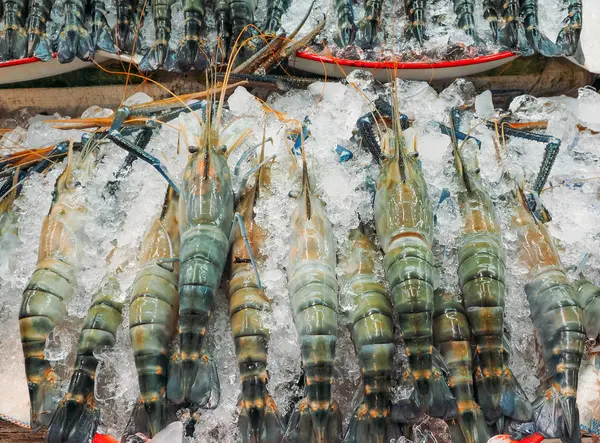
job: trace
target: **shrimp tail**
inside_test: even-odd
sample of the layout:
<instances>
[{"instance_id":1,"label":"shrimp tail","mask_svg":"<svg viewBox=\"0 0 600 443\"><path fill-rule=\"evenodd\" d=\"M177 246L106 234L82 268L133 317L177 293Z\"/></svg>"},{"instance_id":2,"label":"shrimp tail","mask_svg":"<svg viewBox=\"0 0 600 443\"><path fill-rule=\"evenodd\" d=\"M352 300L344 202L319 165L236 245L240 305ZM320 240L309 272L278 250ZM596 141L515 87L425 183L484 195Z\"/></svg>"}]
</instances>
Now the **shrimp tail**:
<instances>
[{"instance_id":1,"label":"shrimp tail","mask_svg":"<svg viewBox=\"0 0 600 443\"><path fill-rule=\"evenodd\" d=\"M392 421L390 415L386 413L389 406L389 383L380 376L365 376L364 383L371 388L366 395L364 392L364 388L360 385L357 392L363 395L357 398L357 405L351 418L345 438L343 443L378 443L387 442L391 439L397 439L402 436L401 425ZM380 351L385 351L385 358L389 355L393 355L394 349L394 344L385 345L387 349L381 348ZM374 361L378 356L371 353ZM381 345L369 345L372 347L383 346ZM365 349L365 353L369 352L369 349Z\"/></svg>"},{"instance_id":2,"label":"shrimp tail","mask_svg":"<svg viewBox=\"0 0 600 443\"><path fill-rule=\"evenodd\" d=\"M341 434L342 420L338 404L333 400L327 409L320 408L312 409L307 398L305 398L298 403L293 412L285 435L283 439L283 443L302 443L311 442L320 443L337 443L341 442Z\"/></svg>"},{"instance_id":3,"label":"shrimp tail","mask_svg":"<svg viewBox=\"0 0 600 443\"><path fill-rule=\"evenodd\" d=\"M168 70L171 70L175 65L175 55L169 48L166 41L161 41L154 44L140 62L139 67L142 72L152 72L164 67Z\"/></svg>"},{"instance_id":4,"label":"shrimp tail","mask_svg":"<svg viewBox=\"0 0 600 443\"><path fill-rule=\"evenodd\" d=\"M280 416L274 401L267 391L266 382L260 377L256 377L245 379L242 384L242 392L239 404L240 409L239 422L239 426L242 436L243 443L280 443L283 432L282 425Z\"/></svg>"},{"instance_id":5,"label":"shrimp tail","mask_svg":"<svg viewBox=\"0 0 600 443\"><path fill-rule=\"evenodd\" d=\"M51 443L69 443L90 442L94 437L100 417L100 411L94 407L93 395L85 403L74 398L64 398L59 405L55 413L50 427L46 436L46 442ZM94 384L89 378L83 377L79 381L83 384Z\"/></svg>"},{"instance_id":6,"label":"shrimp tail","mask_svg":"<svg viewBox=\"0 0 600 443\"><path fill-rule=\"evenodd\" d=\"M109 26L105 15L103 2L100 0L96 0L93 4L91 16L91 28L90 32L91 36L92 47L93 51L97 48L111 53L115 52L115 44L110 26Z\"/></svg>"},{"instance_id":7,"label":"shrimp tail","mask_svg":"<svg viewBox=\"0 0 600 443\"><path fill-rule=\"evenodd\" d=\"M198 41L192 39L181 41L176 56L176 66L178 70L185 72L193 68L198 71L203 71L208 67L209 58L207 49Z\"/></svg>"},{"instance_id":8,"label":"shrimp tail","mask_svg":"<svg viewBox=\"0 0 600 443\"><path fill-rule=\"evenodd\" d=\"M201 407L210 409L214 408L218 405L220 397L220 390L217 370L215 362L210 355L205 352L197 360L187 359L184 362L178 354L172 359L169 367L169 378L167 384L167 398L175 404L180 404L187 400L188 402Z\"/></svg>"},{"instance_id":9,"label":"shrimp tail","mask_svg":"<svg viewBox=\"0 0 600 443\"><path fill-rule=\"evenodd\" d=\"M59 35L57 45L57 57L60 63L69 63L76 57L83 60L87 60L93 52L92 38L85 28L82 26L73 26L62 30L62 31Z\"/></svg>"},{"instance_id":10,"label":"shrimp tail","mask_svg":"<svg viewBox=\"0 0 600 443\"><path fill-rule=\"evenodd\" d=\"M456 402L448 386L448 369L438 350L432 347L432 364L431 377L428 379L424 378L414 381L414 385L412 393L410 397L393 405L392 410L392 414L393 420L403 423L409 423L415 420L419 416L426 412L433 417L442 418L446 420L456 417L458 411Z\"/></svg>"},{"instance_id":11,"label":"shrimp tail","mask_svg":"<svg viewBox=\"0 0 600 443\"><path fill-rule=\"evenodd\" d=\"M0 57L7 60L24 58L26 56L28 44L27 34L24 27L16 24L14 27L6 28L0 35Z\"/></svg>"},{"instance_id":12,"label":"shrimp tail","mask_svg":"<svg viewBox=\"0 0 600 443\"><path fill-rule=\"evenodd\" d=\"M567 397L556 392L553 387L546 391L546 395L535 400L533 406L536 417L536 424L538 429L543 430L545 435L547 430L557 429L562 432L561 439L562 443L576 443L581 442L580 426L579 421L579 414L576 402L576 398L572 396Z\"/></svg>"}]
</instances>

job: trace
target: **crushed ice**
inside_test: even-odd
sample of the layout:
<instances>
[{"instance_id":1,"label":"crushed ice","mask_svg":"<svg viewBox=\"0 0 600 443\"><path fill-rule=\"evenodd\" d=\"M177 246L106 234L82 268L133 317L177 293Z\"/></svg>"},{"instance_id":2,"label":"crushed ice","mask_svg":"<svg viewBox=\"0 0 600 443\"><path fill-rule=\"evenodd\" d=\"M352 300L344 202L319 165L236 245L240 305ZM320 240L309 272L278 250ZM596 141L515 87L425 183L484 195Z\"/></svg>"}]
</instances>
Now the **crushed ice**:
<instances>
[{"instance_id":1,"label":"crushed ice","mask_svg":"<svg viewBox=\"0 0 600 443\"><path fill-rule=\"evenodd\" d=\"M242 87L228 98L227 140L234 141L250 128L250 135L228 159L233 172L245 149L260 142L264 134L273 141L266 145L266 155L278 155L271 168L272 179L268 192L263 192L254 209L257 222L268 234L261 249L267 259L258 268L274 311L264 317L271 331L268 366L270 377L269 388L283 416L287 416L302 393L298 384L301 374L299 343L291 315L286 277L290 215L296 204L294 197L300 190L300 159L294 152L290 134L305 125L309 135L304 141L312 189L324 202L335 233L340 256L345 253L348 231L373 218L371 189L379 171L368 152L359 147L353 133L357 119L371 109L365 97L373 100L380 93L390 99L391 86L375 86L366 73L354 72L345 83L315 83L306 90L294 90L281 95L273 94L264 106ZM141 238L162 204L166 184L154 169L137 160L129 174L121 179L114 195L106 192L106 183L114 177L126 154L111 144L106 144L100 166L81 184L86 205L85 248L78 278L79 288L70 305L67 327L57 329L48 344L47 355L68 376L79 329L93 295L107 274L119 267L123 270L118 276L125 301L129 300ZM578 99L521 97L513 101L510 109L523 121L549 120L548 132L562 139L563 144L541 199L554 217L548 225L566 268L573 272L587 251L592 253L584 272L590 280L600 283L600 235L597 228L597 216L600 211L600 136L577 130L577 123L592 125L591 115L600 115L600 101L596 91L582 90ZM450 140L433 122L448 122L447 112L454 106L474 105L486 117L494 110L488 93L476 97L474 87L464 80L458 80L440 94L424 82L396 82L400 109L415 121L405 135L409 146L417 146L437 219L434 250L437 262L436 284L457 290L456 246L462 227L456 197L457 186L450 151ZM41 223L49 210L54 182L65 164L64 160L44 174L28 178L14 207L21 244L3 252L0 261L0 354L9 357L0 360L0 378L10 377L24 362L12 356L19 347L18 310L20 295L35 266ZM195 442L237 442L236 409L240 389L234 345L229 325L226 295L222 289L217 296L216 309L208 332L209 348L217 360L221 390L221 402L215 410L202 411L197 420ZM117 436L122 432L139 393L132 354L130 350L126 307L115 347L96 351L100 362L95 393L103 412L101 430ZM493 131L485 126L483 116L466 111L461 129L482 140L480 160L482 178L494 197L507 190L501 173L505 169L532 181L543 158L544 144L513 138L495 145ZM514 373L531 398L537 386L533 332L523 287L525 277L515 260L508 260L506 314L512 333ZM352 307L352 300L342 286L334 386L334 398L340 403L346 424L352 409L352 399L360 381L360 371L348 330L346 314ZM163 159L172 175L180 181L187 155L185 148L178 153L179 137L176 128L181 124L197 126L197 114L180 117L173 125L161 127L148 150ZM78 138L81 133L59 132L36 118L26 132L22 128L5 135L1 144L8 147L16 137L32 148L65 138ZM509 227L507 209L499 205L508 257L514 257L516 238ZM433 420L421 422L415 429L419 440L429 432L446 432L439 422ZM354 154L351 160L341 163L335 149L339 144ZM240 163L240 176L251 167L248 161ZM437 204L446 188L451 196ZM234 177L234 183L239 187L240 177Z\"/></svg>"}]
</instances>

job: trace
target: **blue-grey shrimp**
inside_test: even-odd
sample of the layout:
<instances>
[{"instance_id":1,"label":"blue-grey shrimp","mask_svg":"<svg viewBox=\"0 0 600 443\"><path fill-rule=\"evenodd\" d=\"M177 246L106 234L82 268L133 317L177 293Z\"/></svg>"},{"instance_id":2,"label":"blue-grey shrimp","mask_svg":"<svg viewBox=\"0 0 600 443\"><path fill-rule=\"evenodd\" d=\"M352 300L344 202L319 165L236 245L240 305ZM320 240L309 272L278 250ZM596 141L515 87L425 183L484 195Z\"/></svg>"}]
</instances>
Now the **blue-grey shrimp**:
<instances>
[{"instance_id":1,"label":"blue-grey shrimp","mask_svg":"<svg viewBox=\"0 0 600 443\"><path fill-rule=\"evenodd\" d=\"M30 58L34 56L45 61L49 60L52 56L52 49L49 38L46 33L46 24L50 18L50 12L55 0L29 0L28 13L26 22L27 38L27 54Z\"/></svg>"},{"instance_id":2,"label":"blue-grey shrimp","mask_svg":"<svg viewBox=\"0 0 600 443\"><path fill-rule=\"evenodd\" d=\"M88 8L88 0L67 0L64 5L64 22L59 33L57 44L57 57L60 63L70 63L76 56L84 61L93 55L94 49L91 36L86 29L84 25L86 12Z\"/></svg>"},{"instance_id":3,"label":"blue-grey shrimp","mask_svg":"<svg viewBox=\"0 0 600 443\"><path fill-rule=\"evenodd\" d=\"M474 376L478 402L488 422L493 423L505 416L521 422L531 421L532 415L531 406L509 367L504 364L503 346L504 324L505 270L506 254L502 243L500 223L493 202L480 177L477 151L478 147L472 139L468 139L460 148L453 137L455 164L460 183L459 202L464 225L464 231L459 242L458 251L459 264L458 273L466 315L469 320L476 347L475 355Z\"/></svg>"},{"instance_id":4,"label":"blue-grey shrimp","mask_svg":"<svg viewBox=\"0 0 600 443\"><path fill-rule=\"evenodd\" d=\"M376 274L375 262L377 251L374 245L362 229L355 229L349 233L349 257L342 265L344 272L344 279L349 284L354 295L354 308L351 314L351 331L361 369L363 380L356 397L356 404L344 442L349 443L372 443L387 442L391 439L398 439L402 434L399 426L391 421L391 387L394 370L394 361L395 347L393 333L392 309L386 289Z\"/></svg>"},{"instance_id":5,"label":"blue-grey shrimp","mask_svg":"<svg viewBox=\"0 0 600 443\"><path fill-rule=\"evenodd\" d=\"M409 368L404 376L405 382L414 388L409 405L399 405L394 411L400 421L410 421L423 413L442 418L450 418L456 414L456 403L451 394L444 375L445 364L433 346L433 275L434 259L432 250L433 232L433 209L428 195L426 183L415 152L409 152L404 140L396 98L393 109L393 128L382 134L383 146L381 157L381 170L378 178L374 204L375 223L378 237L384 253L384 268L406 348Z\"/></svg>"},{"instance_id":6,"label":"blue-grey shrimp","mask_svg":"<svg viewBox=\"0 0 600 443\"><path fill-rule=\"evenodd\" d=\"M172 23L171 18L171 12L172 0L152 0L152 18L154 22L155 32L155 37L154 42L149 50L139 63L139 67L142 72L148 72L160 69L164 66L169 69L172 68L174 61L174 55L169 48L169 43L171 32Z\"/></svg>"},{"instance_id":7,"label":"blue-grey shrimp","mask_svg":"<svg viewBox=\"0 0 600 443\"><path fill-rule=\"evenodd\" d=\"M210 56L205 40L201 35L205 25L206 4L204 0L183 0L184 26L184 36L179 45L176 56L176 64L178 69L182 71L187 71L192 68L201 71L205 70L208 64ZM215 16L217 31L223 38L225 34L221 34L224 18L220 16L220 12L227 13L227 2L222 0L215 1ZM225 3L225 10L222 9Z\"/></svg>"},{"instance_id":8,"label":"blue-grey shrimp","mask_svg":"<svg viewBox=\"0 0 600 443\"><path fill-rule=\"evenodd\" d=\"M341 441L341 419L339 406L332 396L333 366L337 337L338 286L336 275L336 249L332 226L327 216L323 202L311 192L309 181L304 148L303 159L302 193L291 219L289 266L287 270L289 290L294 320L300 339L305 392L306 397L295 406L283 441L290 443L337 443Z\"/></svg>"},{"instance_id":9,"label":"blue-grey shrimp","mask_svg":"<svg viewBox=\"0 0 600 443\"><path fill-rule=\"evenodd\" d=\"M528 272L528 282L525 287L537 341L543 362L540 385L537 398L533 403L534 416L538 431L548 438L560 438L564 442L581 442L579 426L579 414L576 402L579 368L585 345L584 317L581 309L574 301L575 295L547 229L530 210L523 192L519 188L515 199L512 223L517 231L519 240L519 256L523 265Z\"/></svg>"},{"instance_id":10,"label":"blue-grey shrimp","mask_svg":"<svg viewBox=\"0 0 600 443\"><path fill-rule=\"evenodd\" d=\"M242 387L242 391L238 404L239 414L239 425L243 443L280 443L283 434L282 423L275 402L268 392L267 352L269 340L269 331L262 317L271 310L270 300L266 296L256 271L255 266L266 258L260 252L267 233L254 221L254 206L261 193L268 190L270 179L269 167L265 165L259 168L255 182L243 190L236 209L240 229L235 229L233 233L230 262L231 273L228 291L230 322L234 339ZM264 158L264 143L259 160L262 164Z\"/></svg>"},{"instance_id":11,"label":"blue-grey shrimp","mask_svg":"<svg viewBox=\"0 0 600 443\"><path fill-rule=\"evenodd\" d=\"M167 424L167 407L166 392L169 360L168 351L176 330L179 304L178 286L179 264L173 260L179 256L178 196L170 186L166 194L161 214L152 224L142 243L140 259L140 268L134 281L129 314L130 337L137 370L141 396L133 421L138 429L154 436Z\"/></svg>"},{"instance_id":12,"label":"blue-grey shrimp","mask_svg":"<svg viewBox=\"0 0 600 443\"><path fill-rule=\"evenodd\" d=\"M36 429L49 424L54 410L58 385L58 378L44 355L46 339L50 333L66 316L66 305L75 291L77 270L79 266L83 206L78 200L72 165L71 160L56 182L51 209L42 226L37 266L23 293L19 317L20 330L30 397L32 429ZM90 153L87 158L94 157Z\"/></svg>"},{"instance_id":13,"label":"blue-grey shrimp","mask_svg":"<svg viewBox=\"0 0 600 443\"><path fill-rule=\"evenodd\" d=\"M457 402L458 412L457 417L448 420L449 428L453 443L487 443L490 437L490 433L486 424L484 416L474 397L471 346L470 339L471 333L463 301L460 295L451 293L439 288L434 294L434 302L435 308L433 326L435 345L448 365L450 376L450 388Z\"/></svg>"}]
</instances>

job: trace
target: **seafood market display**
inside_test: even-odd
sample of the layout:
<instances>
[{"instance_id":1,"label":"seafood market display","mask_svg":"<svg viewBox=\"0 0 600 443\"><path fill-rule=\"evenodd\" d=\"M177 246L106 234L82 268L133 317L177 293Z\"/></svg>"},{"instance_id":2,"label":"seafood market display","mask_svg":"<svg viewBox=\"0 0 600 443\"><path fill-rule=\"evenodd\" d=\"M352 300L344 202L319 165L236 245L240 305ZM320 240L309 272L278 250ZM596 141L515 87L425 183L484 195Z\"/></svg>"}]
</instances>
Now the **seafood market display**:
<instances>
[{"instance_id":1,"label":"seafood market display","mask_svg":"<svg viewBox=\"0 0 600 443\"><path fill-rule=\"evenodd\" d=\"M600 378L598 303L600 299L600 238L597 221L600 205L600 129L583 109L600 112L600 95L590 88L580 89L578 98L516 97L507 112L494 109L490 94L475 95L473 84L460 78L439 94L428 83L400 81L378 84L368 72L355 71L342 82L318 82L259 100L239 81L232 65L207 91L155 101L138 92L114 110L91 107L80 118L34 117L3 131L0 141L0 350L0 380L11 380L0 402L1 416L45 431L47 442L88 442L99 433L126 442L362 443L421 442L485 443L493 436L557 438L566 443L580 442L583 435L599 436ZM224 58L239 48L232 42L243 21L261 18L250 5L233 2L218 5L223 34L232 38L220 47ZM187 63L193 66L208 43L191 35L206 25L204 4L185 4ZM147 55L148 64L179 62L165 41L170 31L165 5L154 4L158 41ZM501 39L521 30L506 10L497 12L493 1L484 4L490 27ZM414 1L412 34L415 39L427 36L427 3ZM381 3L369 2L369 16L356 27L361 40L371 38ZM140 5L122 6L118 31L128 33ZM274 2L267 22L273 31L283 21L287 5ZM13 413L19 392L30 397L25 418ZM455 3L456 10L470 15L468 2ZM69 13L80 18L76 4Z\"/></svg>"},{"instance_id":2,"label":"seafood market display","mask_svg":"<svg viewBox=\"0 0 600 443\"><path fill-rule=\"evenodd\" d=\"M539 53L549 57L570 56L577 50L583 21L582 0L505 0L404 0L400 2L369 0L355 4L347 0L255 0L217 0L211 3L200 0L115 0L2 0L0 27L0 62L34 56L47 62L55 55L61 63L93 59L98 50L119 55L140 55L135 60L140 70L146 72L161 70L183 72L193 69L200 71L226 63L234 53L238 63L257 57L265 48L276 53L284 42L294 52L304 46L321 55L350 59L398 61L434 61L470 58L509 50L524 55ZM309 40L292 49L297 27L309 18L301 35L315 33Z\"/></svg>"}]
</instances>

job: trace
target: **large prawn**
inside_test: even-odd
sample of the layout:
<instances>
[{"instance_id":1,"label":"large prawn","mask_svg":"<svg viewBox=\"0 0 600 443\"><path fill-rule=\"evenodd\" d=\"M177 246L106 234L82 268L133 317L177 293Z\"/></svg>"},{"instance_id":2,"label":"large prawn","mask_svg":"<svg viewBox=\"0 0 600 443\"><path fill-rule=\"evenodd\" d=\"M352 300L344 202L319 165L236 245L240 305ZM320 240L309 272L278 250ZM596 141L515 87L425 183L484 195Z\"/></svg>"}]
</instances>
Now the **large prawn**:
<instances>
[{"instance_id":1,"label":"large prawn","mask_svg":"<svg viewBox=\"0 0 600 443\"><path fill-rule=\"evenodd\" d=\"M384 142L380 171L374 203L375 224L380 243L384 253L384 268L406 348L409 368L405 375L406 381L414 387L411 404L395 409L399 420L410 421L422 413L442 418L450 418L456 414L456 405L445 380L442 369L444 365L438 353L434 351L432 339L433 303L433 210L428 196L426 183L415 153L409 153L403 137L396 96L393 111L393 135L389 137L389 131L381 135Z\"/></svg>"},{"instance_id":2,"label":"large prawn","mask_svg":"<svg viewBox=\"0 0 600 443\"><path fill-rule=\"evenodd\" d=\"M294 320L300 339L305 391L306 397L297 404L291 416L284 440L290 443L336 443L341 441L341 418L338 404L332 398L333 367L337 337L338 284L336 277L336 250L332 226L327 216L323 202L311 192L309 181L305 150L302 149L303 160L302 193L291 219L290 248L289 265L287 270L288 282Z\"/></svg>"},{"instance_id":3,"label":"large prawn","mask_svg":"<svg viewBox=\"0 0 600 443\"><path fill-rule=\"evenodd\" d=\"M133 284L129 318L131 342L137 370L141 396L137 414L143 414L151 435L156 435L166 424L166 412L167 408L166 393L169 358L167 353L176 331L179 303L178 287L179 265L174 259L179 256L179 240L178 209L179 199L173 188L169 187L164 202L162 212L152 224L142 243L140 262L141 267ZM142 419L134 421L144 423Z\"/></svg>"},{"instance_id":4,"label":"large prawn","mask_svg":"<svg viewBox=\"0 0 600 443\"><path fill-rule=\"evenodd\" d=\"M196 139L198 146L189 146L190 157L184 172L179 201L180 262L179 285L180 306L179 315L180 348L171 359L167 389L167 398L175 404L188 403L195 407L216 407L221 396L216 366L205 345L206 332L215 301L215 297L227 259L229 248L229 237L233 221L234 197L230 172L225 154L227 149L220 139L218 123L221 119L223 102L225 94L223 89L215 120L218 124L212 125L212 106L208 105L202 135ZM226 73L225 85L229 77Z\"/></svg>"},{"instance_id":5,"label":"large prawn","mask_svg":"<svg viewBox=\"0 0 600 443\"><path fill-rule=\"evenodd\" d=\"M549 438L560 438L564 442L580 442L579 415L576 400L579 368L585 345L584 320L582 310L574 301L575 295L547 229L532 212L521 189L518 189L515 201L512 222L518 233L519 241L519 256L528 273L528 282L525 287L537 341L543 361L540 386L537 397L533 404L535 422L539 431Z\"/></svg>"},{"instance_id":6,"label":"large prawn","mask_svg":"<svg viewBox=\"0 0 600 443\"><path fill-rule=\"evenodd\" d=\"M460 149L453 136L455 165L460 182L459 203L464 224L464 232L460 240L458 250L459 265L458 272L466 315L471 326L476 346L474 374L478 402L488 422L493 423L505 416L521 422L531 421L532 415L531 406L509 367L505 366L503 355L505 272L506 255L502 243L500 223L492 200L480 178L477 151L478 147L472 139L467 139Z\"/></svg>"},{"instance_id":7,"label":"large prawn","mask_svg":"<svg viewBox=\"0 0 600 443\"><path fill-rule=\"evenodd\" d=\"M49 425L54 410L59 378L43 355L48 334L66 317L66 304L73 295L76 287L76 277L80 256L80 238L84 207L78 202L71 157L69 163L56 182L52 205L42 227L37 266L24 291L19 316L19 321L31 407L31 425L34 430ZM87 158L93 158L91 153Z\"/></svg>"},{"instance_id":8,"label":"large prawn","mask_svg":"<svg viewBox=\"0 0 600 443\"><path fill-rule=\"evenodd\" d=\"M271 310L270 300L266 296L255 268L257 262L265 258L260 252L266 233L254 222L254 206L261 193L269 182L269 167L265 165L259 168L255 182L244 189L237 205L237 217L240 229L234 230L230 261L231 275L228 291L230 320L233 334L242 387L242 392L239 402L239 425L243 443L280 443L283 432L282 425L276 405L267 388L269 377L267 370L267 353L269 338L269 331L263 321L263 314ZM259 159L262 164L264 158L264 143Z\"/></svg>"},{"instance_id":9,"label":"large prawn","mask_svg":"<svg viewBox=\"0 0 600 443\"><path fill-rule=\"evenodd\" d=\"M391 385L394 368L395 345L393 338L393 330L392 309L386 289L376 275L375 260L377 252L375 246L362 229L355 229L349 233L349 257L343 265L345 279L349 284L354 295L354 307L351 317L351 330L363 377L362 391L356 396L357 400L344 442L351 443L385 442L402 436L399 426L391 422Z\"/></svg>"}]
</instances>

